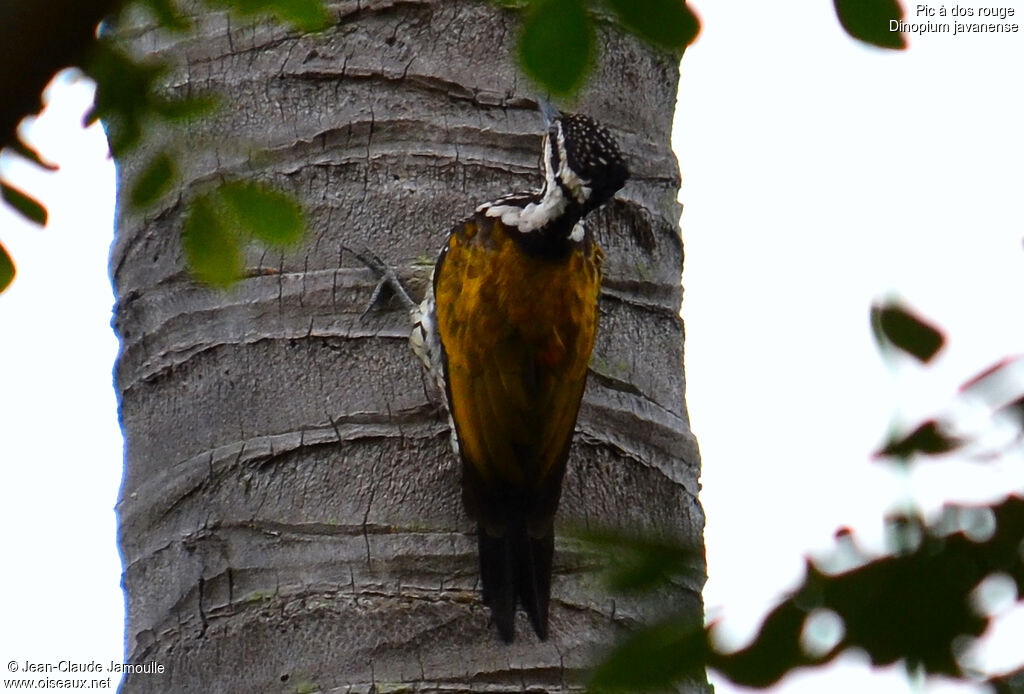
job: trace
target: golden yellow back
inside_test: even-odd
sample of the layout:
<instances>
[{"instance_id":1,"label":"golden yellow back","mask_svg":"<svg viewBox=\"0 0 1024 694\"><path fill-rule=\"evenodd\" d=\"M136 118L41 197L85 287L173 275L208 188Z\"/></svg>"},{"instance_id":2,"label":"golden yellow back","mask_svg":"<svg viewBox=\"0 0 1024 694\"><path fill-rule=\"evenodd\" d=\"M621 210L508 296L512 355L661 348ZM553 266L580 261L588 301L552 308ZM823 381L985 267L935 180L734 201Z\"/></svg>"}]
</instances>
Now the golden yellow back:
<instances>
[{"instance_id":1,"label":"golden yellow back","mask_svg":"<svg viewBox=\"0 0 1024 694\"><path fill-rule=\"evenodd\" d=\"M528 255L499 219L477 214L452 233L446 251L435 271L434 290L436 299L438 330L446 358L451 413L456 426L463 460L476 472L484 486L507 495L512 489L528 495L551 481L560 482L582 396L598 321L598 298L602 252L590 238L572 245L559 257Z\"/></svg>"}]
</instances>

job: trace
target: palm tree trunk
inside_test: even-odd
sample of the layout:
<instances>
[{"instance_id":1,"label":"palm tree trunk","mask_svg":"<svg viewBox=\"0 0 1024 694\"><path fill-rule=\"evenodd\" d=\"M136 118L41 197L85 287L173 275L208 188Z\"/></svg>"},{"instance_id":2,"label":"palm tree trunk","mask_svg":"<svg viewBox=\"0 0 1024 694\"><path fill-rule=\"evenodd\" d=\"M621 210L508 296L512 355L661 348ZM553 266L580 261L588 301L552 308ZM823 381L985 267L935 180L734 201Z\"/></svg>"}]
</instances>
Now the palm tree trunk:
<instances>
[{"instance_id":1,"label":"palm tree trunk","mask_svg":"<svg viewBox=\"0 0 1024 694\"><path fill-rule=\"evenodd\" d=\"M165 673L129 675L123 692L368 692L391 687L443 692L576 689L595 652L630 624L649 617L650 605L605 595L589 567L594 562L563 534L557 546L550 640L538 643L523 622L511 647L496 639L478 595L475 529L460 507L459 476L438 399L407 346L408 326L401 310L360 317L375 280L343 247L371 248L421 289L427 272L415 259L436 254L448 229L487 198L536 185L541 123L531 89L513 63L518 14L484 2L372 1L331 3L337 25L319 35L298 36L272 25L239 22L202 9L195 36L165 36L140 23L121 29L133 50L161 54L181 65L167 87L179 93L216 89L224 96L220 112L180 133L160 132L119 165L122 183L157 148L171 144L182 153L182 180L160 208L141 215L121 204L111 270L118 298L114 323L122 343L115 373L125 437L125 477L118 507L128 613L126 647L132 663L160 662ZM653 52L612 25L601 24L599 68L574 109L594 115L613 131L627 155L634 179L591 223L607 255L598 342L563 493L559 522L649 529L700 542L704 518L697 499L699 459L685 409L677 191L679 170L668 145L678 74L676 59ZM292 191L310 210L310 229L303 246L287 253L248 250L246 279L225 293L198 287L185 272L179 234L188 197L212 180L250 176ZM674 607L701 614L701 575L672 595Z\"/></svg>"}]
</instances>

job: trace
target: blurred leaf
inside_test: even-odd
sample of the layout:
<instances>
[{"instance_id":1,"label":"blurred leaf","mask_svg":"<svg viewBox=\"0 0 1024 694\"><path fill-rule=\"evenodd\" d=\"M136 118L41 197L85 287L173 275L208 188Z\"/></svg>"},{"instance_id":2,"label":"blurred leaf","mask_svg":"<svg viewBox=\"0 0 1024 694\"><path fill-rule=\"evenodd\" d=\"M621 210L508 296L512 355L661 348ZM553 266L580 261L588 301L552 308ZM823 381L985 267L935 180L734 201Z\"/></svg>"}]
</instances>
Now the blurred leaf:
<instances>
[{"instance_id":1,"label":"blurred leaf","mask_svg":"<svg viewBox=\"0 0 1024 694\"><path fill-rule=\"evenodd\" d=\"M198 279L207 284L222 287L229 286L240 278L242 263L237 238L226 226L218 208L206 195L193 200L185 223L182 237L185 254L189 266Z\"/></svg>"},{"instance_id":2,"label":"blurred leaf","mask_svg":"<svg viewBox=\"0 0 1024 694\"><path fill-rule=\"evenodd\" d=\"M810 563L800 589L769 614L751 645L735 653L712 652L707 664L740 685L759 687L768 686L796 667L827 662L844 649L857 648L867 653L874 665L885 665L904 659L912 666L921 664L928 674L961 675L954 650L964 637L975 637L984 632L989 620L973 611L970 595L982 580L993 573L1005 572L1015 579L1019 594L1024 594L1024 556L1019 549L1024 533L1024 499L1012 496L989 509L995 517L995 531L986 541L970 540L962 531L946 536L926 527L922 540L904 554L885 556L838 575L826 575ZM819 659L808 656L798 645L805 615L818 606L833 611L842 619L845 634L834 650Z\"/></svg>"},{"instance_id":3,"label":"blurred leaf","mask_svg":"<svg viewBox=\"0 0 1024 694\"><path fill-rule=\"evenodd\" d=\"M874 457L894 457L906 459L915 454L934 455L941 455L955 450L963 445L963 440L945 434L939 422L933 419L929 419L920 425L909 434L899 439L892 439L881 449L873 453Z\"/></svg>"},{"instance_id":4,"label":"blurred leaf","mask_svg":"<svg viewBox=\"0 0 1024 694\"><path fill-rule=\"evenodd\" d=\"M988 682L994 689L995 694L1024 694L1024 665L1014 671L992 678Z\"/></svg>"},{"instance_id":5,"label":"blurred leaf","mask_svg":"<svg viewBox=\"0 0 1024 694\"><path fill-rule=\"evenodd\" d=\"M850 36L861 41L883 48L892 49L904 49L907 45L904 35L898 31L890 31L890 20L902 20L904 16L903 9L897 0L834 0L835 9L841 24Z\"/></svg>"},{"instance_id":6,"label":"blurred leaf","mask_svg":"<svg viewBox=\"0 0 1024 694\"><path fill-rule=\"evenodd\" d=\"M0 292L6 290L13 280L16 271L13 262L4 246L0 242Z\"/></svg>"},{"instance_id":7,"label":"blurred leaf","mask_svg":"<svg viewBox=\"0 0 1024 694\"><path fill-rule=\"evenodd\" d=\"M58 171L59 167L55 164L46 160L34 149L20 139L15 139L9 146L15 153L42 168L49 171Z\"/></svg>"},{"instance_id":8,"label":"blurred leaf","mask_svg":"<svg viewBox=\"0 0 1024 694\"><path fill-rule=\"evenodd\" d=\"M48 219L48 214L46 208L40 203L20 190L5 183L0 183L0 190L3 200L14 208L22 215L29 220L41 226L45 226Z\"/></svg>"},{"instance_id":9,"label":"blurred leaf","mask_svg":"<svg viewBox=\"0 0 1024 694\"><path fill-rule=\"evenodd\" d=\"M675 618L637 631L620 644L596 667L587 684L588 690L592 692L620 691L629 692L667 691L673 683L688 677L704 678L704 669L708 654L707 634L699 621L693 619Z\"/></svg>"},{"instance_id":10,"label":"blurred leaf","mask_svg":"<svg viewBox=\"0 0 1024 694\"><path fill-rule=\"evenodd\" d=\"M85 70L97 83L94 109L85 117L87 124L99 118L104 120L111 151L117 158L136 145L141 136L144 122L152 109L154 89L157 81L166 71L166 64L154 60L136 61L114 46L110 40L100 39L96 43L92 58Z\"/></svg>"},{"instance_id":11,"label":"blurred leaf","mask_svg":"<svg viewBox=\"0 0 1024 694\"><path fill-rule=\"evenodd\" d=\"M976 637L985 630L989 620L974 611L970 596L980 582L993 573L1006 572L1016 581L1019 593L1024 584L1024 556L1019 549L1024 534L1024 498L1012 496L991 507L966 507L971 510L991 512L996 524L989 538L979 542L960 531L949 535L926 527L924 536L913 551L897 556L886 556L849 572L832 577L812 575L824 606L836 611L844 621L846 629L845 645L864 649L876 666L906 659L911 666L921 664L929 674L961 675L954 649L964 636Z\"/></svg>"},{"instance_id":12,"label":"blurred leaf","mask_svg":"<svg viewBox=\"0 0 1024 694\"><path fill-rule=\"evenodd\" d=\"M734 682L748 687L765 688L777 682L789 671L798 667L829 662L839 651L838 647L828 654L818 657L812 657L805 653L800 643L800 639L809 611L818 605L805 606L798 603L807 602L806 598L792 598L775 607L765 618L753 643L739 651L731 653L712 652L708 665L725 675ZM804 592L808 592L805 584Z\"/></svg>"},{"instance_id":13,"label":"blurred leaf","mask_svg":"<svg viewBox=\"0 0 1024 694\"><path fill-rule=\"evenodd\" d=\"M671 582L675 578L695 572L695 563L702 563L703 551L698 548L687 547L670 541L611 531L588 531L579 534L580 539L592 545L606 556L608 560L605 577L612 591L626 593L648 591Z\"/></svg>"},{"instance_id":14,"label":"blurred leaf","mask_svg":"<svg viewBox=\"0 0 1024 694\"><path fill-rule=\"evenodd\" d=\"M181 32L188 30L191 26L191 21L180 12L175 6L172 0L143 0L144 4L148 7L153 14L160 23L163 28L173 31Z\"/></svg>"},{"instance_id":15,"label":"blurred leaf","mask_svg":"<svg viewBox=\"0 0 1024 694\"><path fill-rule=\"evenodd\" d=\"M592 59L594 39L593 23L586 10L583 0L535 0L525 19L519 43L520 60L526 73L546 89L555 94L566 95L576 90L581 84Z\"/></svg>"},{"instance_id":16,"label":"blurred leaf","mask_svg":"<svg viewBox=\"0 0 1024 694\"><path fill-rule=\"evenodd\" d=\"M204 96L193 96L170 100L160 99L154 99L152 104L154 111L169 121L185 121L208 114L217 108L220 100L213 96L202 95Z\"/></svg>"},{"instance_id":17,"label":"blurred leaf","mask_svg":"<svg viewBox=\"0 0 1024 694\"><path fill-rule=\"evenodd\" d=\"M175 176L174 163L166 151L161 153L154 157L134 182L129 197L130 204L138 210L154 203L167 191Z\"/></svg>"},{"instance_id":18,"label":"blurred leaf","mask_svg":"<svg viewBox=\"0 0 1024 694\"><path fill-rule=\"evenodd\" d=\"M882 346L891 345L913 356L923 363L930 361L944 344L945 338L940 331L906 309L891 302L884 305L875 304L871 310L871 320L877 341Z\"/></svg>"},{"instance_id":19,"label":"blurred leaf","mask_svg":"<svg viewBox=\"0 0 1024 694\"><path fill-rule=\"evenodd\" d=\"M681 51L694 40L699 32L700 26L699 20L683 0L605 0L625 27L646 41L656 46L674 51Z\"/></svg>"},{"instance_id":20,"label":"blurred leaf","mask_svg":"<svg viewBox=\"0 0 1024 694\"><path fill-rule=\"evenodd\" d=\"M330 25L331 20L321 0L207 0L208 4L233 10L242 16L259 15L270 15L281 21L289 23L301 31L312 32L321 30Z\"/></svg>"},{"instance_id":21,"label":"blurred leaf","mask_svg":"<svg viewBox=\"0 0 1024 694\"><path fill-rule=\"evenodd\" d=\"M1016 399L1000 407L997 411L998 414L1002 414L1010 417L1014 419L1020 427L1024 427L1024 396L1021 396Z\"/></svg>"},{"instance_id":22,"label":"blurred leaf","mask_svg":"<svg viewBox=\"0 0 1024 694\"><path fill-rule=\"evenodd\" d=\"M218 191L244 231L267 244L281 246L294 243L301 239L305 229L304 216L298 203L289 195L261 184L249 181L237 181L222 185Z\"/></svg>"},{"instance_id":23,"label":"blurred leaf","mask_svg":"<svg viewBox=\"0 0 1024 694\"><path fill-rule=\"evenodd\" d=\"M993 506L966 507L961 510L990 513L995 525L985 540L939 526L920 526L921 538L897 555L886 555L839 574L826 574L809 561L801 586L767 615L752 643L737 652L717 651L707 629L692 619L671 619L637 631L615 648L595 670L589 684L590 691L668 691L690 676L700 677L705 664L739 685L765 689L796 668L827 663L845 650L858 649L868 654L873 665L886 665L904 659L910 667L922 666L925 673L963 677L955 654L962 643L983 633L991 619L974 611L972 594L984 578L996 573L1007 573L1016 583L1019 597L1024 595L1024 497L1012 496ZM819 608L831 611L842 621L843 637L828 653L809 655L800 644L808 615ZM1018 671L996 682L1003 689L1024 678ZM920 516L900 516L889 522L920 524Z\"/></svg>"}]
</instances>

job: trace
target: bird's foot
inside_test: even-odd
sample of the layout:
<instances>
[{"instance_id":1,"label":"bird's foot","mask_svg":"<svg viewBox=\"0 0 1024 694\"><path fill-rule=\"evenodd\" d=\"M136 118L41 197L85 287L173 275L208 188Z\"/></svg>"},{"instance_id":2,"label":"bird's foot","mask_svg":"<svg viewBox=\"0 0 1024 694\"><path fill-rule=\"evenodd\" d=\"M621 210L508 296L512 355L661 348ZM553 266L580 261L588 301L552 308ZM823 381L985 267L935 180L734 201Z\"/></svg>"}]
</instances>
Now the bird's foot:
<instances>
[{"instance_id":1,"label":"bird's foot","mask_svg":"<svg viewBox=\"0 0 1024 694\"><path fill-rule=\"evenodd\" d=\"M394 271L375 254L368 250L360 252L342 245L342 249L350 253L368 268L378 280L377 284L366 307L360 315L361 321L369 313L385 301L392 295L396 297L405 309L411 312L418 309L418 305L410 298Z\"/></svg>"}]
</instances>

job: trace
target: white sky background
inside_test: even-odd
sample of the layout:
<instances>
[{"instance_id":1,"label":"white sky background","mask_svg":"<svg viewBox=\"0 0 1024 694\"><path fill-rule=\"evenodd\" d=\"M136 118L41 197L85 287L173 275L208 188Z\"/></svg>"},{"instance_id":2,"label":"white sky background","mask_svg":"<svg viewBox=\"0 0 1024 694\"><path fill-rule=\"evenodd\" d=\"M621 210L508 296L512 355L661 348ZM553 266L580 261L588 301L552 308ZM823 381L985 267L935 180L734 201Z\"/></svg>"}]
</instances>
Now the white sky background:
<instances>
[{"instance_id":1,"label":"white sky background","mask_svg":"<svg viewBox=\"0 0 1024 694\"><path fill-rule=\"evenodd\" d=\"M675 136L682 174L687 397L694 432L701 444L709 581L705 595L709 616L723 618L723 631L737 647L750 636L766 606L799 581L805 551L827 549L837 526L854 526L863 545L882 548L882 515L911 492L930 510L947 498L982 501L998 490L1024 489L1024 467L1019 456L999 466L930 465L906 480L869 461L897 411L906 425L951 408L957 386L989 364L1024 347L1020 307L1024 292L1024 115L1020 71L1024 63L1024 34L975 36L911 35L909 51L891 52L864 47L845 36L828 1L806 0L778 3L735 1L698 3L705 29L682 63ZM874 348L867 317L871 300L896 293L948 331L949 343L931 370L904 364L888 369ZM1024 615L1018 610L976 663L1006 669L1024 656ZM907 692L908 685L897 667L886 677L870 677L852 656L839 669L850 691ZM781 692L839 691L836 680L801 674L783 680ZM905 4L908 21L915 21L915 4ZM717 681L719 694L735 690Z\"/></svg>"},{"instance_id":2,"label":"white sky background","mask_svg":"<svg viewBox=\"0 0 1024 694\"><path fill-rule=\"evenodd\" d=\"M0 678L8 678L7 661L55 662L63 659L108 662L122 660L123 605L114 508L121 477L122 447L111 372L118 345L110 327L113 296L106 270L108 249L113 237L114 165L107 157L106 140L98 124L86 131L81 128L82 116L91 101L92 87L83 81L71 86L66 74L59 88L49 90L56 103L31 132L42 154L61 166L59 174L47 174L5 155L1 163L3 175L47 204L51 221L45 230L23 221L4 205L0 205L0 237L19 270L11 287L0 296L0 445L3 478L0 484L0 525L3 529L2 587L5 605L0 630Z\"/></svg>"},{"instance_id":3,"label":"white sky background","mask_svg":"<svg viewBox=\"0 0 1024 694\"><path fill-rule=\"evenodd\" d=\"M866 547L881 548L881 516L911 492L931 510L947 498L983 500L999 490L1024 489L1021 456L997 466L942 464L901 478L869 460L897 411L906 425L953 406L957 385L1002 356L1024 352L1020 307L1024 292L1024 112L1020 71L1024 63L1024 33L981 36L912 35L909 51L896 53L863 48L844 35L827 0L791 0L785 3L705 0L697 5L705 29L684 60L675 137L683 178L687 404L703 455L709 581L705 595L710 617L722 619L722 634L739 647L760 618L799 579L805 552L826 550L837 526L853 526ZM31 132L39 149L62 166L59 174L40 174L6 157L3 173L48 203L52 222L39 231L0 207L0 236L18 265L17 281L0 299L0 361L5 371L0 390L0 459L5 463L0 508L5 537L0 661L121 660L123 618L113 508L121 475L121 444L110 374L117 346L109 327L112 296L105 268L112 231L114 174L100 130L78 128L90 91L66 78L53 92L54 108ZM933 369L883 364L872 343L867 318L871 300L895 292L948 331L950 341ZM832 668L789 676L779 692L907 692L912 689L898 667L878 675L851 655ZM995 670L1015 665L1024 651L1024 609L999 620L1000 630L972 661ZM928 692L984 691L930 682ZM715 682L719 694L739 691L724 682ZM1021 0L1008 0L1023 25Z\"/></svg>"}]
</instances>

